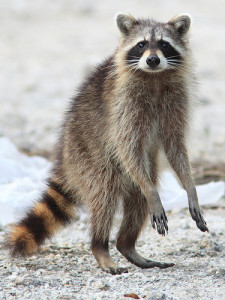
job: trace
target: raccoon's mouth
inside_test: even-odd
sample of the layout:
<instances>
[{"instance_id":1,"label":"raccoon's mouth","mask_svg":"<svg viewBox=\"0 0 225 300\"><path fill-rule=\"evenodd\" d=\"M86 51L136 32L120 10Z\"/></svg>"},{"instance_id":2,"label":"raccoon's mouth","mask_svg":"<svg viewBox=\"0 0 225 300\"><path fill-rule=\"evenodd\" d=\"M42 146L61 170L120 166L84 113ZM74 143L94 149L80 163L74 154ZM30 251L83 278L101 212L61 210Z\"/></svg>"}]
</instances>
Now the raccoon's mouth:
<instances>
[{"instance_id":1,"label":"raccoon's mouth","mask_svg":"<svg viewBox=\"0 0 225 300\"><path fill-rule=\"evenodd\" d=\"M148 73L152 73L161 72L167 69L166 67L160 65L158 66L153 67L151 66L147 66L143 68L143 67L139 69L141 70Z\"/></svg>"},{"instance_id":2,"label":"raccoon's mouth","mask_svg":"<svg viewBox=\"0 0 225 300\"><path fill-rule=\"evenodd\" d=\"M143 71L154 73L155 72L160 72L165 70L165 68L159 67L148 67L148 68Z\"/></svg>"}]
</instances>

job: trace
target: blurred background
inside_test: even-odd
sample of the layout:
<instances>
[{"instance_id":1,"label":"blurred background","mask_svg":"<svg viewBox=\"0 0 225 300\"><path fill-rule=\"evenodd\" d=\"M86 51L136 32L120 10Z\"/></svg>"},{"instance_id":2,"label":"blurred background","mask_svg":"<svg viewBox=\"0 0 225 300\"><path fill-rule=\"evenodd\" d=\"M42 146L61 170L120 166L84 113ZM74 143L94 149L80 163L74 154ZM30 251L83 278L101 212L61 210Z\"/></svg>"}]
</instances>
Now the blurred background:
<instances>
[{"instance_id":1,"label":"blurred background","mask_svg":"<svg viewBox=\"0 0 225 300\"><path fill-rule=\"evenodd\" d=\"M115 14L119 11L128 12L137 17L152 17L161 21L168 21L174 16L181 13L188 13L192 15L193 21L191 40L200 84L197 99L198 103L195 108L196 112L193 118L192 134L189 142L192 161L204 160L218 163L225 162L225 21L224 13L225 5L224 0L189 0L140 0L136 1L128 0L121 1L85 0L40 0L36 1L24 0L0 0L0 7L0 113L0 135L8 138L22 150L28 153L48 155L52 152L61 120L69 102L83 78L92 70L94 65L112 53L117 45L119 34L115 24Z\"/></svg>"}]
</instances>

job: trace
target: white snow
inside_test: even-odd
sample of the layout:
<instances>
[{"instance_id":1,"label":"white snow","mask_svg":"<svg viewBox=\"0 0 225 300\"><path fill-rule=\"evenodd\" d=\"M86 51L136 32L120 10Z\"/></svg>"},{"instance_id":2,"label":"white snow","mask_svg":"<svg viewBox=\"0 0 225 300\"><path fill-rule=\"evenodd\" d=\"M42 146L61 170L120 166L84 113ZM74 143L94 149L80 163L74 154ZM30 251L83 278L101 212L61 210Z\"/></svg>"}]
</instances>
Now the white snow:
<instances>
[{"instance_id":1,"label":"white snow","mask_svg":"<svg viewBox=\"0 0 225 300\"><path fill-rule=\"evenodd\" d=\"M48 175L51 165L46 159L37 156L29 157L19 152L15 146L6 138L0 138L0 226L4 226L10 223L17 221L32 204L38 198L45 186L45 180ZM175 208L183 208L188 206L186 192L181 188L176 179L170 172L164 172L161 179L161 188L160 194L165 210L171 210ZM197 191L199 198L200 205L216 205L216 203L224 194L225 186L225 182L212 182L208 184L197 186Z\"/></svg>"},{"instance_id":2,"label":"white snow","mask_svg":"<svg viewBox=\"0 0 225 300\"><path fill-rule=\"evenodd\" d=\"M188 207L188 200L186 192L179 184L177 180L173 174L167 171L162 174L161 179L161 190L159 193L161 197L163 205L166 210L171 210L177 208L183 208ZM221 181L219 182L211 182L207 184L196 186L199 201L200 205L213 205L217 206L216 204L221 197L225 195L225 183Z\"/></svg>"},{"instance_id":3,"label":"white snow","mask_svg":"<svg viewBox=\"0 0 225 300\"><path fill-rule=\"evenodd\" d=\"M32 203L37 199L44 187L44 181L50 168L50 163L44 158L35 156L33 157L29 157L19 152L15 146L6 138L0 138L0 225L5 225L14 222L23 215L26 209L32 206Z\"/></svg>"}]
</instances>

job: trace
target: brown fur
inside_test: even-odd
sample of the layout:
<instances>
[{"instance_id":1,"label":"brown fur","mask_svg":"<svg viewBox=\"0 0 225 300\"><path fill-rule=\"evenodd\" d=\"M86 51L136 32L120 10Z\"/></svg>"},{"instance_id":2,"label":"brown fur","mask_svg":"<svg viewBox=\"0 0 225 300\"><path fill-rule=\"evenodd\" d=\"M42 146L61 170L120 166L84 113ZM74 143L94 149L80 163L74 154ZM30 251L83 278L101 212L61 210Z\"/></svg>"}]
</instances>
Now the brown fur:
<instances>
[{"instance_id":1,"label":"brown fur","mask_svg":"<svg viewBox=\"0 0 225 300\"><path fill-rule=\"evenodd\" d=\"M98 67L82 86L77 96L73 101L66 116L58 146L58 152L52 172L52 178L49 182L49 187L38 204L29 212L27 217L17 224L9 237L11 246L14 254L24 254L29 253L36 248L59 227L67 224L73 218L72 205L86 204L90 212L90 217L92 240L92 251L102 269L113 274L120 273L127 270L120 268L111 260L108 249L109 234L119 199L123 201L124 215L117 239L117 248L129 261L142 268L157 267L164 268L174 265L163 263L153 262L142 257L135 251L135 244L149 213L153 227L163 236L168 229L166 216L157 191L158 179L158 162L160 153L164 153L175 171L188 194L191 214L197 225L202 231L206 231L207 227L201 215L191 172L185 143L190 109L190 91L193 81L193 76L191 72L191 55L186 37L178 35L188 30L189 23L182 25L186 18L178 18L179 24L174 25L175 19L169 23L164 24L146 20L138 21L126 15L118 19L118 26L122 33L120 44L115 54ZM154 26L156 35L168 35L182 52L183 58L182 65L178 68L155 73L149 73L129 68L126 62L126 54L130 44L141 34L147 36ZM22 248L17 246L21 241L25 241ZM34 225L30 225L35 218Z\"/></svg>"},{"instance_id":2,"label":"brown fur","mask_svg":"<svg viewBox=\"0 0 225 300\"><path fill-rule=\"evenodd\" d=\"M15 256L19 254L18 253L19 251L21 255L28 255L33 253L38 247L38 245L34 239L32 233L30 233L27 227L21 225L17 225L17 226L12 228L11 230L10 237L10 246L13 246L12 254Z\"/></svg>"},{"instance_id":3,"label":"brown fur","mask_svg":"<svg viewBox=\"0 0 225 300\"><path fill-rule=\"evenodd\" d=\"M43 217L45 226L48 232L51 234L58 229L59 225L60 225L55 218L53 213L52 212L45 203L37 202L35 206L34 207L34 214L38 216Z\"/></svg>"}]
</instances>

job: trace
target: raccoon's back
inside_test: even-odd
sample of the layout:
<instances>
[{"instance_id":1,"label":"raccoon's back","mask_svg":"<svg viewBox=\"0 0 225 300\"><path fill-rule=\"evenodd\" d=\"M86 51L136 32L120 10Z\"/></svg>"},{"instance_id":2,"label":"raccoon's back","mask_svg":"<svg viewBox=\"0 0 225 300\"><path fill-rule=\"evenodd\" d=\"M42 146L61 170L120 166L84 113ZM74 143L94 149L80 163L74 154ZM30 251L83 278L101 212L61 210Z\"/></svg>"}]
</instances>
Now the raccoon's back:
<instances>
[{"instance_id":1,"label":"raccoon's back","mask_svg":"<svg viewBox=\"0 0 225 300\"><path fill-rule=\"evenodd\" d=\"M75 134L82 131L87 133L89 132L98 125L103 129L102 126L104 124L104 120L107 116L107 111L106 107L107 97L109 93L109 89L112 89L112 85L114 84L114 76L110 76L114 71L114 58L112 55L97 67L86 79L78 91L77 95L73 98L68 111L67 110L65 124L64 126L66 130L70 129Z\"/></svg>"},{"instance_id":2,"label":"raccoon's back","mask_svg":"<svg viewBox=\"0 0 225 300\"><path fill-rule=\"evenodd\" d=\"M106 138L108 134L109 126L109 117L108 102L113 92L112 88L115 82L115 71L114 56L111 56L96 68L87 78L78 91L77 95L72 100L64 118L64 123L61 130L61 135L58 144L58 148L56 160L57 164L62 171L62 175L65 176L65 173L69 173L68 169L72 165L78 165L85 161L92 160L96 161L103 158L106 154L105 146L108 142Z\"/></svg>"}]
</instances>

